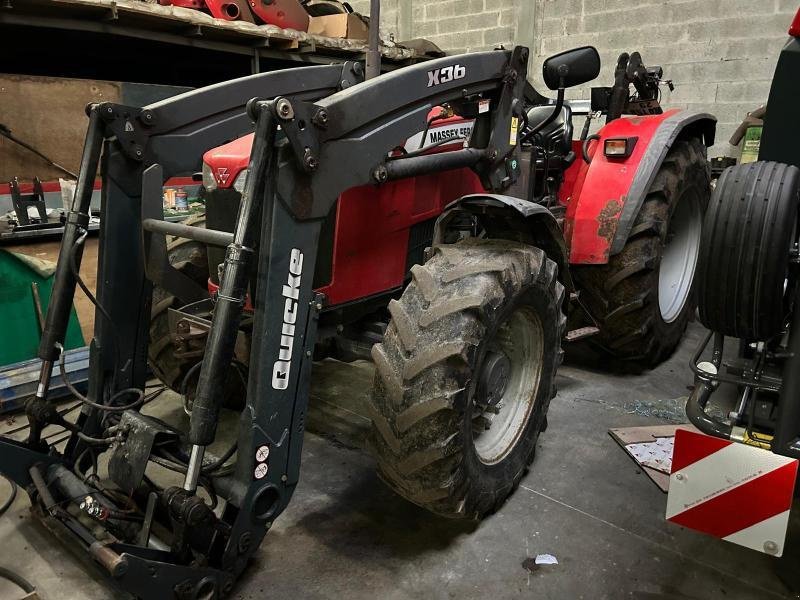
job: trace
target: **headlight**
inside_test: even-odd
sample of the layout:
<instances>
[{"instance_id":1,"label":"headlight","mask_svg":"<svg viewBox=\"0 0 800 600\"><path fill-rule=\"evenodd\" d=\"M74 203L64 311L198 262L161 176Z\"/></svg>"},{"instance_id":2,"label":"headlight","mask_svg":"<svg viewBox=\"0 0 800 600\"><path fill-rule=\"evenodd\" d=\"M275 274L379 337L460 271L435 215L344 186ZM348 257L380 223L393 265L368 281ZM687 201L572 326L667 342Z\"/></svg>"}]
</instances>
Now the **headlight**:
<instances>
[{"instance_id":1,"label":"headlight","mask_svg":"<svg viewBox=\"0 0 800 600\"><path fill-rule=\"evenodd\" d=\"M638 137L624 137L620 138L611 138L604 140L604 153L606 157L613 158L628 158L632 153L638 139Z\"/></svg>"},{"instance_id":2,"label":"headlight","mask_svg":"<svg viewBox=\"0 0 800 600\"><path fill-rule=\"evenodd\" d=\"M233 184L233 188L240 193L243 193L244 188L247 175L249 169L243 169L236 178Z\"/></svg>"},{"instance_id":3,"label":"headlight","mask_svg":"<svg viewBox=\"0 0 800 600\"><path fill-rule=\"evenodd\" d=\"M202 170L202 183L204 187L207 191L214 191L217 187L217 182L213 174L211 166L204 162L203 161Z\"/></svg>"}]
</instances>

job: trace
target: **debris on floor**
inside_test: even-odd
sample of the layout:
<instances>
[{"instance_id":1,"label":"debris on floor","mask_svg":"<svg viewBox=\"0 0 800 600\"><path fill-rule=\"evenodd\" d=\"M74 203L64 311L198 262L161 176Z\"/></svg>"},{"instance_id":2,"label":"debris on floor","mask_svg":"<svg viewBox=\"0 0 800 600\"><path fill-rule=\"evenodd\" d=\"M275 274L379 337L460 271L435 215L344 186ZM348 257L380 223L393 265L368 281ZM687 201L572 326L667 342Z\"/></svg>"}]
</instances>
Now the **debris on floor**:
<instances>
[{"instance_id":1,"label":"debris on floor","mask_svg":"<svg viewBox=\"0 0 800 600\"><path fill-rule=\"evenodd\" d=\"M556 557L550 554L539 554L534 557L527 557L522 563L523 568L532 573L536 571L542 565L557 565L558 561Z\"/></svg>"},{"instance_id":2,"label":"debris on floor","mask_svg":"<svg viewBox=\"0 0 800 600\"><path fill-rule=\"evenodd\" d=\"M627 445L626 448L638 463L643 466L649 467L663 473L669 474L671 471L672 457L674 446L674 437L659 437L653 442L636 443Z\"/></svg>"},{"instance_id":3,"label":"debris on floor","mask_svg":"<svg viewBox=\"0 0 800 600\"><path fill-rule=\"evenodd\" d=\"M664 492L668 492L674 438L676 430L683 429L697 431L691 424L680 424L678 425L666 425L618 428L610 429L609 433L626 451L636 462L654 483Z\"/></svg>"}]
</instances>

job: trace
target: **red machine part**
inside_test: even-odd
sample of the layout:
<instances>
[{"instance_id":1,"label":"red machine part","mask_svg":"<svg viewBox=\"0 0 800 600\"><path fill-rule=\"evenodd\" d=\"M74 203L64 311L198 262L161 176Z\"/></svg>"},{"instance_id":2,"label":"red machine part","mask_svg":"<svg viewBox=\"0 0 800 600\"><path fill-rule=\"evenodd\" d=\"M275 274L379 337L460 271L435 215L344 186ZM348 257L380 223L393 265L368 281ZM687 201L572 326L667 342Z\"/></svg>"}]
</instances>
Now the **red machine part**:
<instances>
[{"instance_id":1,"label":"red machine part","mask_svg":"<svg viewBox=\"0 0 800 600\"><path fill-rule=\"evenodd\" d=\"M800 9L799 8L793 20L789 29L789 35L796 37L800 37Z\"/></svg>"},{"instance_id":2,"label":"red machine part","mask_svg":"<svg viewBox=\"0 0 800 600\"><path fill-rule=\"evenodd\" d=\"M351 189L342 194L338 202L334 237L332 275L330 283L319 290L326 295L331 305L338 305L384 292L402 286L406 272L406 258L411 227L417 223L438 217L448 203L464 195L484 191L479 179L470 168L390 182L379 187L368 185ZM210 168L219 188L230 188L248 164L253 135L250 134L206 153L202 159ZM453 143L445 143L435 147L430 152L451 150L462 146L459 136L468 136L474 122L457 116L433 122L425 136L424 147L454 137ZM422 132L405 143L405 151L418 150L422 139ZM209 291L214 293L218 287L209 281ZM439 115L439 109L434 109L429 116Z\"/></svg>"},{"instance_id":3,"label":"red machine part","mask_svg":"<svg viewBox=\"0 0 800 600\"><path fill-rule=\"evenodd\" d=\"M579 159L568 169L565 185L561 189L560 199L567 208L564 226L564 237L570 252L569 259L570 264L604 264L608 262L611 245L617 229L617 223L631 185L644 154L661 123L678 110L669 110L660 115L619 118L606 125L598 132L599 141L590 143L588 153L592 161L590 165ZM638 137L630 157L625 158L607 158L602 150L605 139Z\"/></svg>"},{"instance_id":4,"label":"red machine part","mask_svg":"<svg viewBox=\"0 0 800 600\"><path fill-rule=\"evenodd\" d=\"M206 6L213 17L228 20L240 20L256 23L247 0L205 0Z\"/></svg>"},{"instance_id":5,"label":"red machine part","mask_svg":"<svg viewBox=\"0 0 800 600\"><path fill-rule=\"evenodd\" d=\"M211 168L211 172L218 187L224 189L232 187L237 176L248 166L254 135L251 133L222 146L207 151L203 156L203 162Z\"/></svg>"},{"instance_id":6,"label":"red machine part","mask_svg":"<svg viewBox=\"0 0 800 600\"><path fill-rule=\"evenodd\" d=\"M463 195L484 191L478 177L470 170L457 170L443 173L401 180L380 187L364 186L349 190L340 197L336 221L332 277L330 284L318 290L327 296L330 303L336 305L364 298L402 286L406 272L406 258L411 225L438 217L448 203Z\"/></svg>"},{"instance_id":7,"label":"red machine part","mask_svg":"<svg viewBox=\"0 0 800 600\"><path fill-rule=\"evenodd\" d=\"M160 5L169 5L200 10L207 9L213 17L228 20L242 20L250 22L262 22L286 29L294 29L300 31L307 31L310 17L299 0L159 0Z\"/></svg>"},{"instance_id":8,"label":"red machine part","mask_svg":"<svg viewBox=\"0 0 800 600\"><path fill-rule=\"evenodd\" d=\"M281 28L288 28L300 31L307 31L310 18L307 12L298 0L247 0L253 13L265 23L274 25Z\"/></svg>"},{"instance_id":9,"label":"red machine part","mask_svg":"<svg viewBox=\"0 0 800 600\"><path fill-rule=\"evenodd\" d=\"M175 6L183 8L188 8L192 9L201 10L205 8L205 4L204 0L159 0L159 4L163 6Z\"/></svg>"},{"instance_id":10,"label":"red machine part","mask_svg":"<svg viewBox=\"0 0 800 600\"><path fill-rule=\"evenodd\" d=\"M402 286L406 273L406 259L411 227L420 222L438 217L449 202L463 195L484 191L480 181L471 170L465 169L390 182L379 187L370 185L353 188L342 194L338 202L333 247L332 277L330 283L317 290L326 295L330 305L339 305L385 292ZM209 292L214 293L219 287L209 280Z\"/></svg>"},{"instance_id":11,"label":"red machine part","mask_svg":"<svg viewBox=\"0 0 800 600\"><path fill-rule=\"evenodd\" d=\"M322 289L334 306L401 286L405 275L405 262L410 227L418 222L437 217L448 203L464 195L484 191L477 176L469 168L389 183L379 187L365 186L348 190L339 199L335 233L332 281ZM577 159L566 172L558 198L566 208L564 231L571 264L607 264L619 216L645 151L662 122L677 111L672 110L660 115L620 118L606 125L598 132L599 140L590 144L588 152L592 159L591 165ZM248 164L252 134L205 153L204 158L220 188L230 188ZM463 135L471 123L458 117L433 122L425 141L426 146L449 136ZM608 159L601 149L606 138L638 137L630 157ZM443 151L460 147L460 140L438 146L430 151ZM422 140L421 135L406 142L405 151L414 151ZM574 150L580 155L580 142L574 142ZM429 116L438 114L437 108Z\"/></svg>"}]
</instances>

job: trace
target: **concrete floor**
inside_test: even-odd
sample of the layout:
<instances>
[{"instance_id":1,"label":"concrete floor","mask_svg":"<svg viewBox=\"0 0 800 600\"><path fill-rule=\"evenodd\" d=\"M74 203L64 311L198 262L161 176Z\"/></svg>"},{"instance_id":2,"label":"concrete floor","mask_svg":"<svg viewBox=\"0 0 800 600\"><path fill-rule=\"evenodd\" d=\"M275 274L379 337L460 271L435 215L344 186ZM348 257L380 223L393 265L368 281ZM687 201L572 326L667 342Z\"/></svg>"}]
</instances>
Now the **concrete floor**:
<instances>
[{"instance_id":1,"label":"concrete floor","mask_svg":"<svg viewBox=\"0 0 800 600\"><path fill-rule=\"evenodd\" d=\"M559 393L550 408L549 429L542 437L533 467L513 496L498 513L478 524L443 521L393 495L374 475L371 458L358 448L362 428L355 416L348 431L335 424L326 394L366 395L370 366L322 365L318 371L317 405L322 407L315 426L325 422L339 432L332 436L306 435L302 479L292 503L272 528L233 597L242 599L289 598L407 599L484 598L695 600L799 597L790 590L800 559L800 521L794 518L787 557L777 560L664 522L666 497L607 434L609 428L681 421L683 399L691 379L686 365L703 331L694 325L677 355L656 370L640 375L616 375L567 363L559 373ZM0 565L14 568L35 583L43 600L102 599L119 597L84 562L64 551L28 514L24 493L0 522ZM542 552L556 556L560 564L527 570L522 562ZM0 582L0 599L20 596ZM0 498L8 489L0 486Z\"/></svg>"}]
</instances>

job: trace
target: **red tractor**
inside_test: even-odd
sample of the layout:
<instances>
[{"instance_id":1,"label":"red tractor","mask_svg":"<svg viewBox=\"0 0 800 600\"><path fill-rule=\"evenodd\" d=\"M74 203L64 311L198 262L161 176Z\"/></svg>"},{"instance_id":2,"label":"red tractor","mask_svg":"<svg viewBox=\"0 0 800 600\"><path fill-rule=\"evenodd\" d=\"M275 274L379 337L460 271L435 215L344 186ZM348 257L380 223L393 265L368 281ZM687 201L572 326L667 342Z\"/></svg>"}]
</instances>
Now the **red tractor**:
<instances>
[{"instance_id":1,"label":"red tractor","mask_svg":"<svg viewBox=\"0 0 800 600\"><path fill-rule=\"evenodd\" d=\"M526 118L512 134L521 140L521 176L505 197L488 197L477 173L467 167L390 181L352 188L343 193L322 226L313 288L326 299L320 318L316 357L373 358L377 368L371 415L374 427L371 446L384 480L407 499L446 516L481 515L503 501L532 459L533 443L546 422L547 403L555 391L552 380L562 353L552 335L571 343L581 340L612 357L650 368L672 354L696 308L693 286L703 216L710 194L706 147L714 141L715 119L710 115L678 110L661 111L659 100L662 70L643 66L639 53L620 55L613 88L594 88L581 139L573 140L573 113L585 103L566 104L561 87L557 101L548 101L528 86ZM516 260L504 256L515 243L535 244L551 257L540 293L551 325L523 313L514 318L477 373L450 358L474 343L474 330L504 286L517 285L498 273L512 260L539 261L521 250ZM184 301L156 287L148 358L159 379L190 397L209 329L197 321L204 314L210 324L210 303L202 301L187 311ZM253 133L203 154L206 213L191 220L192 225L233 232L250 161ZM477 115L455 115L450 105L431 108L424 129L395 147L392 157L455 153L469 143ZM464 421L453 412L458 393L472 382L481 408L470 421L479 458L492 464L511 454L520 463L493 480L483 481L479 468L453 478L453 469L467 453L453 442ZM226 249L176 236L169 246L171 263L216 295ZM464 272L455 284L437 272L450 260L446 245L462 237L464 229L498 241L478 240L462 259ZM534 232L546 211L563 231L563 249ZM237 345L236 363L241 371L248 362L252 321L245 320ZM534 420L513 397L533 398L540 387L547 391ZM234 406L244 394L239 375L228 378L227 402ZM588 136L590 120L605 113L607 122L596 134ZM423 329L431 329L428 349L414 337ZM558 81L545 66L545 82L558 90ZM426 300L438 295L449 298L431 308ZM461 382L443 393L443 386L452 377ZM455 313L460 315L458 330L452 330ZM482 219L483 234L476 229L475 218Z\"/></svg>"},{"instance_id":2,"label":"red tractor","mask_svg":"<svg viewBox=\"0 0 800 600\"><path fill-rule=\"evenodd\" d=\"M88 106L89 127L39 348L42 365L36 393L25 405L31 429L24 443L0 435L0 470L27 492L38 515L102 566L120 588L140 598L209 598L228 595L273 523L288 505L299 480L314 353L356 354L370 346L377 370L371 404L372 448L382 477L404 497L443 516L478 518L496 509L510 495L530 464L555 386L562 342L586 337L620 357L654 365L673 349L694 309L693 284L701 218L710 192L705 147L713 141L715 122L709 115L674 111L662 113L657 101L660 70L644 68L637 54L621 57L614 88L594 90L594 108L615 117L629 110L639 115L612 119L595 135L573 144L571 107L564 104L564 89L596 78L600 57L591 46L564 52L544 61L544 82L559 94L553 104L527 84L527 47L438 58L363 81L364 68L354 63L274 71L210 86L142 108L105 103ZM47 397L55 364L65 372L63 346L86 237L92 188L99 165L103 186L95 334L91 344L89 384L78 421L69 423ZM249 132L253 131L246 176L241 176L249 140L208 154L206 227L164 221L163 182L201 169L201 154ZM156 374L187 397L188 427L154 418L141 409L146 400L147 352ZM237 439L215 456L221 407L239 402ZM42 434L51 424L71 431L62 451ZM151 463L181 474L182 484L147 470Z\"/></svg>"}]
</instances>

